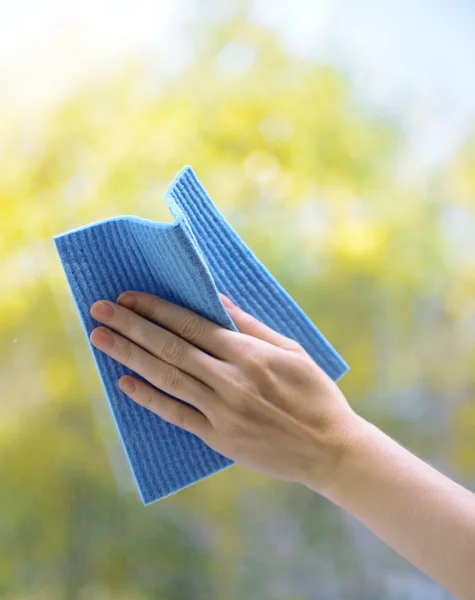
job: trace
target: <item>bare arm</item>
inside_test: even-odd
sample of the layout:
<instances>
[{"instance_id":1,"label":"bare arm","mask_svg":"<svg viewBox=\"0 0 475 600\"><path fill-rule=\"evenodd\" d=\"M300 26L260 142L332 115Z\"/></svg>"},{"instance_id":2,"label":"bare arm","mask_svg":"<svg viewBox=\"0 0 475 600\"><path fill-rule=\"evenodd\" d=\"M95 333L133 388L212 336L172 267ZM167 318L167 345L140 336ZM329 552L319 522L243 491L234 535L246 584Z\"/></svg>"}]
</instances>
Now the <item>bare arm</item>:
<instances>
[{"instance_id":1,"label":"bare arm","mask_svg":"<svg viewBox=\"0 0 475 600\"><path fill-rule=\"evenodd\" d=\"M370 423L362 421L357 435L343 456L338 475L325 495L332 501L358 518L391 547L440 584L462 599L471 600L475 598L475 495L442 474L412 454ZM318 491L318 484L314 487L310 480L309 485Z\"/></svg>"},{"instance_id":2,"label":"bare arm","mask_svg":"<svg viewBox=\"0 0 475 600\"><path fill-rule=\"evenodd\" d=\"M92 316L111 328L99 327L90 334L94 345L148 380L154 387L130 376L120 378L120 387L132 399L166 420L200 437L212 448L242 464L269 475L306 485L354 515L390 546L462 600L475 600L475 495L447 478L403 448L375 427L355 414L337 386L296 342L274 331L233 305L225 306L240 331L228 331L190 311L152 295L134 291L129 300L122 294L116 303L106 302L111 314L99 313L97 303L91 309ZM164 391L192 405L196 410L158 391ZM135 390L126 389L125 383L134 383Z\"/></svg>"}]
</instances>

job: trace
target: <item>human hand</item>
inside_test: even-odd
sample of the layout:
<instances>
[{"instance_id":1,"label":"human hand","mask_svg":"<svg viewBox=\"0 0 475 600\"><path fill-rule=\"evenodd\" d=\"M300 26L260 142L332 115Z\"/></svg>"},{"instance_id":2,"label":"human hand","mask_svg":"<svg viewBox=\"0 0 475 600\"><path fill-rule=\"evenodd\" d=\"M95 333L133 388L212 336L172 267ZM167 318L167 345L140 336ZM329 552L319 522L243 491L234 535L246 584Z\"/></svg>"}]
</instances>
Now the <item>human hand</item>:
<instances>
[{"instance_id":1,"label":"human hand","mask_svg":"<svg viewBox=\"0 0 475 600\"><path fill-rule=\"evenodd\" d=\"M167 421L196 435L217 452L260 472L279 478L302 483L323 494L330 489L358 418L336 385L297 342L278 333L231 303L223 294L219 295L240 332L230 331L184 308L148 293L132 291L120 295L116 303L105 301L96 302L91 308L91 317L111 328L99 327L92 331L90 338L94 346L142 376L150 385L130 376L120 377L119 386L133 400ZM155 389L152 385L191 405L184 404ZM105 307L109 314L100 310Z\"/></svg>"}]
</instances>

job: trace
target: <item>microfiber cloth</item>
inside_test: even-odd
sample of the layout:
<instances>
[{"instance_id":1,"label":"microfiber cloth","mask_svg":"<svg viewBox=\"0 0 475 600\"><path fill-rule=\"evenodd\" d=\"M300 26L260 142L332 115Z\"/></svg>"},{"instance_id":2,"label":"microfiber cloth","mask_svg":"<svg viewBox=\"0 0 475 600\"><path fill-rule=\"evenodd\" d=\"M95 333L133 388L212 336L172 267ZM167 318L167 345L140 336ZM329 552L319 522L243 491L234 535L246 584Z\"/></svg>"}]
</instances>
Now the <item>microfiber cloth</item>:
<instances>
[{"instance_id":1,"label":"microfiber cloth","mask_svg":"<svg viewBox=\"0 0 475 600\"><path fill-rule=\"evenodd\" d=\"M137 404L122 392L117 384L120 377L127 374L145 380L92 345L88 335L100 324L90 316L89 309L96 300L105 299L115 302L119 294L126 290L136 290L150 293L187 308L227 329L238 331L218 296L218 291L224 293L238 306L275 330L299 342L312 358L336 381L349 368L296 303L244 243L216 207L190 167L185 167L179 172L166 191L165 198L174 222L162 223L133 216L119 216L100 221L57 235L53 239L89 344L142 500L146 504L167 496L233 464L231 460L214 451L194 435L169 423Z\"/></svg>"}]
</instances>

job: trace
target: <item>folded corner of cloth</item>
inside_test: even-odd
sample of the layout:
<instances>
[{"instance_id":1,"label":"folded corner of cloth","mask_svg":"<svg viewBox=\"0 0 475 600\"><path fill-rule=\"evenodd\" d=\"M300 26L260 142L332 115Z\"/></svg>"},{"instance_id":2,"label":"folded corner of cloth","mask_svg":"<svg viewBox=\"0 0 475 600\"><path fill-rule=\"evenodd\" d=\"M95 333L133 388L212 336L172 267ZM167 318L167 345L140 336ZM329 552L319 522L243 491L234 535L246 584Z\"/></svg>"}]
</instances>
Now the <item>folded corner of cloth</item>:
<instances>
[{"instance_id":1,"label":"folded corner of cloth","mask_svg":"<svg viewBox=\"0 0 475 600\"><path fill-rule=\"evenodd\" d=\"M98 370L100 378L143 502L147 504L170 495L232 464L231 460L214 451L194 435L166 422L127 397L117 386L118 379L126 374L138 375L94 347L88 337L97 324L89 314L91 305L100 298L115 301L121 292L133 289L150 293L187 308L228 329L238 331L218 296L218 291L224 293L238 306L275 330L299 342L332 379L337 380L348 370L347 365L296 303L245 244L215 206L191 168L186 166L179 172L166 191L165 198L174 220L171 224L158 222L133 216L119 216L100 221L57 235L53 239Z\"/></svg>"}]
</instances>

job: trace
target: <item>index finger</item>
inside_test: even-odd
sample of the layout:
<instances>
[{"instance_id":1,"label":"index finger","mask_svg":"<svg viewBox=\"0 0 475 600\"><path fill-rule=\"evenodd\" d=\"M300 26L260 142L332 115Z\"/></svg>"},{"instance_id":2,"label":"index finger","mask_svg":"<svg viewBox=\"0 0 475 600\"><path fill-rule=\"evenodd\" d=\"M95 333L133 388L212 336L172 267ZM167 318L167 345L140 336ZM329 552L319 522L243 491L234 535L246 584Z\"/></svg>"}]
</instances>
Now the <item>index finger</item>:
<instances>
[{"instance_id":1,"label":"index finger","mask_svg":"<svg viewBox=\"0 0 475 600\"><path fill-rule=\"evenodd\" d=\"M231 355L232 332L224 328L188 309L152 294L145 292L130 290L119 295L116 303L133 311L139 315L164 327L194 345L208 352L214 357L226 360Z\"/></svg>"}]
</instances>

